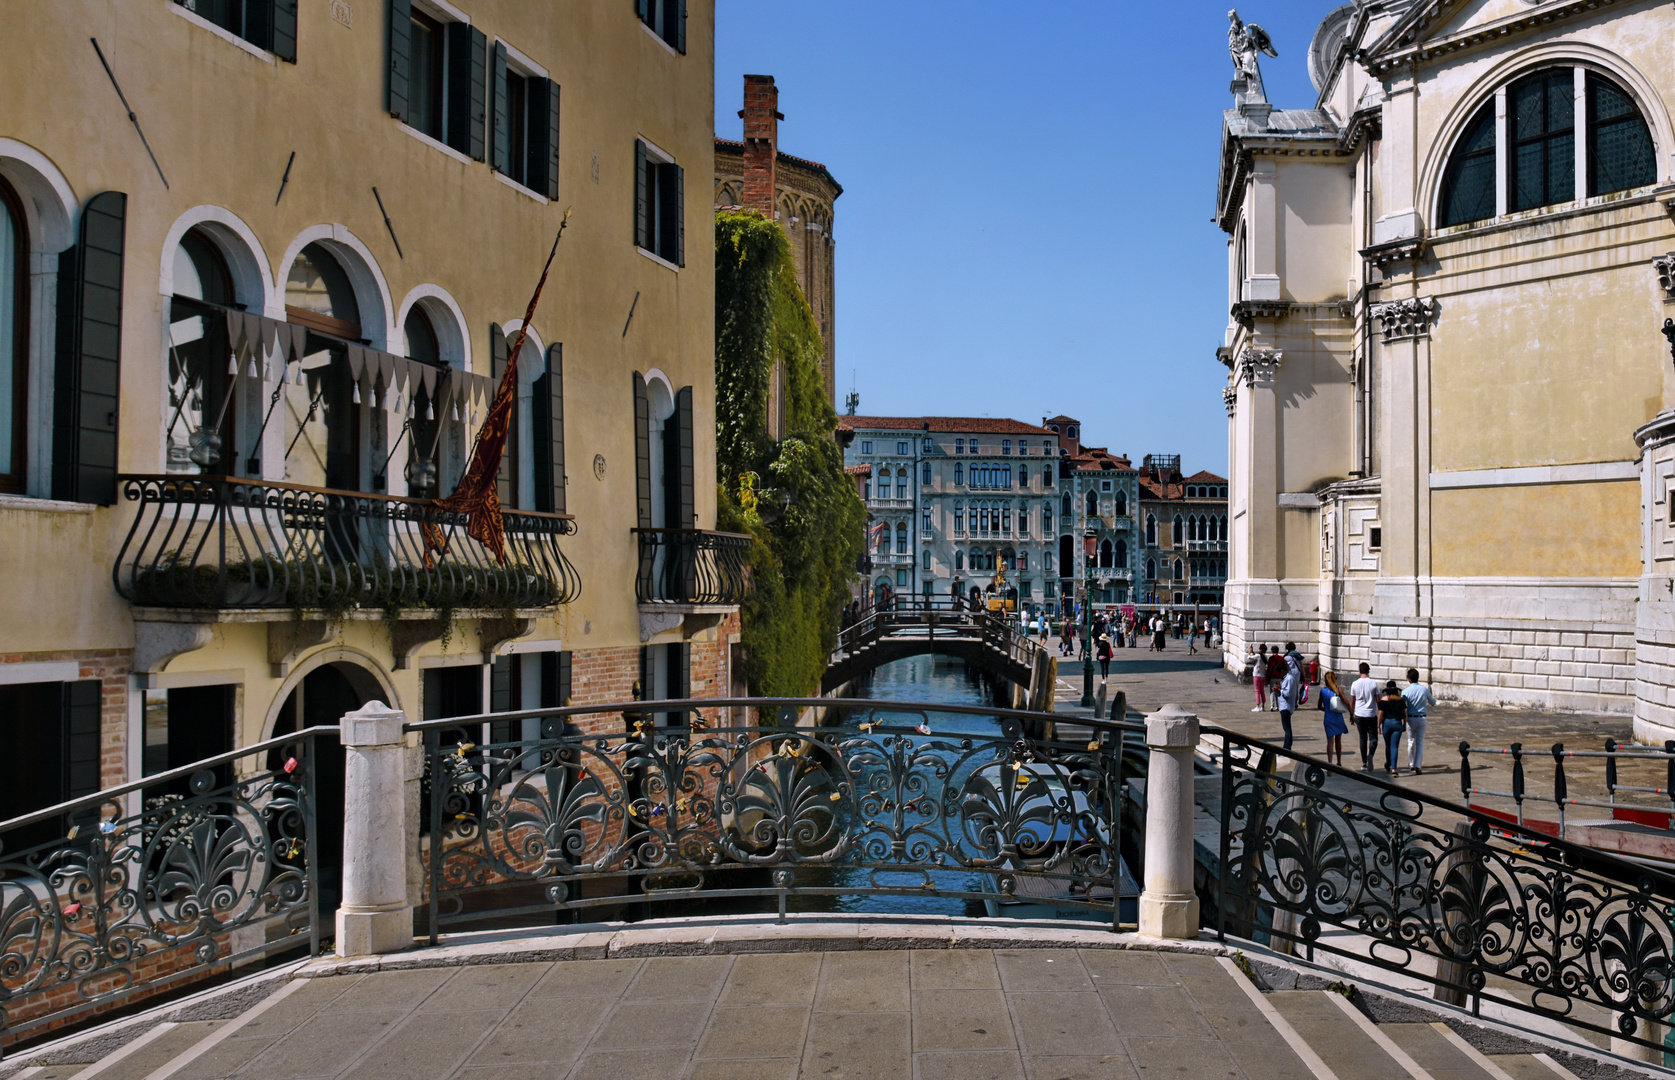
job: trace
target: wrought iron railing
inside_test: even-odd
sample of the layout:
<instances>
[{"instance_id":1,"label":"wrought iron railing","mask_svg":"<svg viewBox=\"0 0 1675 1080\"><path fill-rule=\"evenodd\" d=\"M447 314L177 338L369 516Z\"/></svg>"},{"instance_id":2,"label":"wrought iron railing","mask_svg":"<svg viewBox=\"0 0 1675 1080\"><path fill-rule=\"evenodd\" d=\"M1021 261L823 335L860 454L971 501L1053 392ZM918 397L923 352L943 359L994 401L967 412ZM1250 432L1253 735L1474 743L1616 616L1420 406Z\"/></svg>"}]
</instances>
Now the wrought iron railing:
<instances>
[{"instance_id":1,"label":"wrought iron railing","mask_svg":"<svg viewBox=\"0 0 1675 1080\"><path fill-rule=\"evenodd\" d=\"M802 699L646 702L445 720L408 725L424 736L429 833L420 849L429 866L429 932L488 914L498 919L661 901L725 902L744 897L775 898L782 918L791 897L874 895L1009 903L1024 897L1090 913L1115 926L1132 924L1134 888L1124 887L1123 838L1137 828L1123 813L1124 741L1144 733L1139 725L1093 721L1093 737L1043 738L1040 714L947 706ZM758 723L732 722L733 709L757 713ZM818 726L797 726L812 710L826 712Z\"/></svg>"},{"instance_id":2,"label":"wrought iron railing","mask_svg":"<svg viewBox=\"0 0 1675 1080\"><path fill-rule=\"evenodd\" d=\"M637 601L642 604L693 604L726 605L743 603L752 590L748 552L754 539L750 535L693 529L635 529L639 555L636 583Z\"/></svg>"},{"instance_id":3,"label":"wrought iron railing","mask_svg":"<svg viewBox=\"0 0 1675 1080\"><path fill-rule=\"evenodd\" d=\"M1041 643L1020 630L1012 620L1000 614L988 612L981 602L974 604L967 598L900 593L887 604L868 609L859 619L842 629L838 636L836 658L858 651L891 634L922 636L933 642L938 636L976 638L1000 656L1026 667L1033 665L1042 649Z\"/></svg>"},{"instance_id":4,"label":"wrought iron railing","mask_svg":"<svg viewBox=\"0 0 1675 1080\"><path fill-rule=\"evenodd\" d=\"M10 1038L194 981L277 953L320 950L314 791L318 738L338 739L336 727L319 727L257 744L0 823L0 1035Z\"/></svg>"},{"instance_id":5,"label":"wrought iron railing","mask_svg":"<svg viewBox=\"0 0 1675 1080\"><path fill-rule=\"evenodd\" d=\"M140 505L112 572L118 592L133 603L148 606L204 608L532 608L572 602L580 593L580 577L559 547L558 538L576 530L568 515L515 510L504 511L507 559L504 564L466 533L465 516L441 511L432 501L226 477L131 476L123 478L123 497ZM426 555L421 530L434 527L445 543L443 553Z\"/></svg>"},{"instance_id":6,"label":"wrought iron railing","mask_svg":"<svg viewBox=\"0 0 1675 1080\"><path fill-rule=\"evenodd\" d=\"M1269 940L1275 947L1334 954L1433 983L1438 998L1479 1010L1486 1003L1662 1049L1660 1028L1675 1019L1675 876L1417 792L1224 732L1215 732L1226 744L1220 799L1221 847L1213 918L1222 933Z\"/></svg>"}]
</instances>

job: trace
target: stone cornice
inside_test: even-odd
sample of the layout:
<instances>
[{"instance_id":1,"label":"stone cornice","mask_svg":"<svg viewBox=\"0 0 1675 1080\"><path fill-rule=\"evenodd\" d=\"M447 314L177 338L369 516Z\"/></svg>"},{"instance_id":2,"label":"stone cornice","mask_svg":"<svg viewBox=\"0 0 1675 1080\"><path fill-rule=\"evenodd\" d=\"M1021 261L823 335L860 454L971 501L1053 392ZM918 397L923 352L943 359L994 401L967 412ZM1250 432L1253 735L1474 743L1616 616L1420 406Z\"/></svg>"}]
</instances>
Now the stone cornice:
<instances>
[{"instance_id":1,"label":"stone cornice","mask_svg":"<svg viewBox=\"0 0 1675 1080\"><path fill-rule=\"evenodd\" d=\"M1409 237L1387 242L1360 250L1359 254L1382 271L1399 262L1416 262L1425 256L1428 244L1424 237Z\"/></svg>"},{"instance_id":2,"label":"stone cornice","mask_svg":"<svg viewBox=\"0 0 1675 1080\"><path fill-rule=\"evenodd\" d=\"M1280 300L1242 300L1232 305L1230 312L1232 318L1247 329L1251 328L1256 319L1280 319L1288 315L1294 306L1291 302Z\"/></svg>"},{"instance_id":3,"label":"stone cornice","mask_svg":"<svg viewBox=\"0 0 1675 1080\"><path fill-rule=\"evenodd\" d=\"M1254 386L1259 383L1272 384L1283 359L1283 351L1274 349L1255 349L1247 347L1241 354L1239 360L1239 376L1247 386Z\"/></svg>"},{"instance_id":4,"label":"stone cornice","mask_svg":"<svg viewBox=\"0 0 1675 1080\"><path fill-rule=\"evenodd\" d=\"M1358 53L1357 58L1374 77L1382 78L1403 67L1491 45L1505 45L1509 40L1612 4L1615 0L1572 0L1566 3L1547 3L1434 40L1419 40L1418 35L1460 5L1461 0L1436 0L1415 10L1414 16L1393 28L1385 39Z\"/></svg>"},{"instance_id":5,"label":"stone cornice","mask_svg":"<svg viewBox=\"0 0 1675 1080\"><path fill-rule=\"evenodd\" d=\"M1371 306L1370 315L1379 321L1384 342L1427 337L1437 311L1437 301L1428 297L1417 297L1379 303Z\"/></svg>"}]
</instances>

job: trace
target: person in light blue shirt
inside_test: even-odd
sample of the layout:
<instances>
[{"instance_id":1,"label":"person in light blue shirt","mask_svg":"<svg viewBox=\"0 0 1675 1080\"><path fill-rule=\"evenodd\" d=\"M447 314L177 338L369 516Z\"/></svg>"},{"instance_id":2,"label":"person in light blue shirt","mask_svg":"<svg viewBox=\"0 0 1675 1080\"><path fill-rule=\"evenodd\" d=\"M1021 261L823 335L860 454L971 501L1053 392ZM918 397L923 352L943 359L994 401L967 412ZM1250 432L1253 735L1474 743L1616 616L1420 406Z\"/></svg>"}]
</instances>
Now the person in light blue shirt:
<instances>
[{"instance_id":1,"label":"person in light blue shirt","mask_svg":"<svg viewBox=\"0 0 1675 1080\"><path fill-rule=\"evenodd\" d=\"M1409 764L1412 774L1417 775L1422 772L1428 712L1428 708L1437 703L1429 687L1420 681L1417 669L1410 668L1407 672L1409 685L1401 692L1407 708L1407 747Z\"/></svg>"}]
</instances>

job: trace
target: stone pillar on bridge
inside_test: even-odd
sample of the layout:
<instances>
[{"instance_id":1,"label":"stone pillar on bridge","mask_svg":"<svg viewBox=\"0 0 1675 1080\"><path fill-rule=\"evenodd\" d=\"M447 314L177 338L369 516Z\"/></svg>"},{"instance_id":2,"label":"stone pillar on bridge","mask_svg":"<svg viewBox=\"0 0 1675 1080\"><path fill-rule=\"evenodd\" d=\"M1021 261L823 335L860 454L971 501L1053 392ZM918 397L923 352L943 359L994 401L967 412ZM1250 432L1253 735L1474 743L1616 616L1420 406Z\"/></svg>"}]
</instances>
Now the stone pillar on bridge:
<instances>
[{"instance_id":1,"label":"stone pillar on bridge","mask_svg":"<svg viewBox=\"0 0 1675 1080\"><path fill-rule=\"evenodd\" d=\"M1141 935L1158 938L1191 940L1198 938L1200 914L1194 883L1194 751L1199 739L1199 718L1176 704L1167 704L1146 718L1146 738L1149 754L1147 778L1143 890L1139 900L1138 927Z\"/></svg>"},{"instance_id":2,"label":"stone pillar on bridge","mask_svg":"<svg viewBox=\"0 0 1675 1080\"><path fill-rule=\"evenodd\" d=\"M413 944L413 906L410 899L408 856L414 845L407 829L405 715L376 700L341 718L340 738L346 752L344 840L342 902L336 916L337 954L342 957L368 956L405 950Z\"/></svg>"}]
</instances>

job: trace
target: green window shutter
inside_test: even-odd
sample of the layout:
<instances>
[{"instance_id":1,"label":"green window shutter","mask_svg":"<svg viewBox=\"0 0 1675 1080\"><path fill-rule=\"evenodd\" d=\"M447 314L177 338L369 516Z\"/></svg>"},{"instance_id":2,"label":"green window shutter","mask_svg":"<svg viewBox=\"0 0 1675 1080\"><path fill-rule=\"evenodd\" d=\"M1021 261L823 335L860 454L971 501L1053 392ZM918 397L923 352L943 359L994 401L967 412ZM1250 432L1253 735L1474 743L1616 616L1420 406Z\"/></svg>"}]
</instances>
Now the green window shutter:
<instances>
[{"instance_id":1,"label":"green window shutter","mask_svg":"<svg viewBox=\"0 0 1675 1080\"><path fill-rule=\"evenodd\" d=\"M673 178L671 201L671 218L674 223L674 245L672 262L684 268L684 169L676 164L667 167L667 172L672 174Z\"/></svg>"},{"instance_id":2,"label":"green window shutter","mask_svg":"<svg viewBox=\"0 0 1675 1080\"><path fill-rule=\"evenodd\" d=\"M637 518L638 528L652 528L652 507L649 398L644 377L638 372L633 372L633 383L635 423L636 474L637 494Z\"/></svg>"},{"instance_id":3,"label":"green window shutter","mask_svg":"<svg viewBox=\"0 0 1675 1080\"><path fill-rule=\"evenodd\" d=\"M387 7L388 19L387 45L388 50L387 105L389 115L405 121L408 117L411 64L410 37L411 25L411 0L389 0Z\"/></svg>"},{"instance_id":4,"label":"green window shutter","mask_svg":"<svg viewBox=\"0 0 1675 1080\"><path fill-rule=\"evenodd\" d=\"M490 687L489 710L496 713L513 711L522 707L517 691L520 682L517 669L520 659L515 656L500 656L494 658L490 672ZM497 744L508 743L519 737L514 730L522 726L514 721L503 720L490 722L490 741Z\"/></svg>"},{"instance_id":5,"label":"green window shutter","mask_svg":"<svg viewBox=\"0 0 1675 1080\"><path fill-rule=\"evenodd\" d=\"M560 87L553 80L530 78L529 83L530 105L530 127L528 141L527 186L552 199L559 198L560 162Z\"/></svg>"},{"instance_id":6,"label":"green window shutter","mask_svg":"<svg viewBox=\"0 0 1675 1080\"><path fill-rule=\"evenodd\" d=\"M101 684L96 679L63 684L64 726L66 745L64 799L74 799L100 791L101 723Z\"/></svg>"},{"instance_id":7,"label":"green window shutter","mask_svg":"<svg viewBox=\"0 0 1675 1080\"><path fill-rule=\"evenodd\" d=\"M514 457L516 445L515 421L510 431L497 475L497 494L503 508L514 507ZM497 388L505 371L509 356L509 344L499 325L490 324L491 374Z\"/></svg>"},{"instance_id":8,"label":"green window shutter","mask_svg":"<svg viewBox=\"0 0 1675 1080\"><path fill-rule=\"evenodd\" d=\"M638 681L639 693L635 695L635 700L648 700L651 696L652 681L651 676L652 652L651 647L643 645L639 651L639 676Z\"/></svg>"},{"instance_id":9,"label":"green window shutter","mask_svg":"<svg viewBox=\"0 0 1675 1080\"><path fill-rule=\"evenodd\" d=\"M273 0L271 32L271 49L279 58L291 63L297 63L298 0Z\"/></svg>"},{"instance_id":10,"label":"green window shutter","mask_svg":"<svg viewBox=\"0 0 1675 1080\"><path fill-rule=\"evenodd\" d=\"M695 492L693 395L692 386L681 388L676 397L676 415L679 437L678 462L678 517L670 523L672 527L687 529L695 527L696 521Z\"/></svg>"},{"instance_id":11,"label":"green window shutter","mask_svg":"<svg viewBox=\"0 0 1675 1080\"><path fill-rule=\"evenodd\" d=\"M634 243L643 248L649 248L647 193L647 164L646 148L643 141L636 139L634 172L635 196Z\"/></svg>"},{"instance_id":12,"label":"green window shutter","mask_svg":"<svg viewBox=\"0 0 1675 1080\"><path fill-rule=\"evenodd\" d=\"M564 707L569 704L572 696L571 683L572 652L567 651L557 652L547 652L540 654L541 672L541 707L546 708Z\"/></svg>"},{"instance_id":13,"label":"green window shutter","mask_svg":"<svg viewBox=\"0 0 1675 1080\"><path fill-rule=\"evenodd\" d=\"M446 29L448 54L447 121L447 141L450 146L477 161L485 160L485 91L487 56L486 35L467 23L449 22Z\"/></svg>"},{"instance_id":14,"label":"green window shutter","mask_svg":"<svg viewBox=\"0 0 1675 1080\"><path fill-rule=\"evenodd\" d=\"M504 174L510 171L509 109L507 83L507 52L504 43L496 42L490 51L489 74L489 94L492 116L490 131L490 163L494 169Z\"/></svg>"},{"instance_id":15,"label":"green window shutter","mask_svg":"<svg viewBox=\"0 0 1675 1080\"><path fill-rule=\"evenodd\" d=\"M126 194L107 191L90 199L82 211L81 232L77 245L60 255L58 291L58 337L55 369L52 490L54 498L108 505L116 501L117 438Z\"/></svg>"},{"instance_id":16,"label":"green window shutter","mask_svg":"<svg viewBox=\"0 0 1675 1080\"><path fill-rule=\"evenodd\" d=\"M534 459L536 510L563 513L566 507L564 444L562 346L556 343L547 350L547 370L533 386Z\"/></svg>"},{"instance_id":17,"label":"green window shutter","mask_svg":"<svg viewBox=\"0 0 1675 1080\"><path fill-rule=\"evenodd\" d=\"M688 9L687 0L665 0L665 2L674 2L678 4L678 9L675 16L675 39L673 43L678 52L684 55L687 51L687 41L686 28Z\"/></svg>"},{"instance_id":18,"label":"green window shutter","mask_svg":"<svg viewBox=\"0 0 1675 1080\"><path fill-rule=\"evenodd\" d=\"M670 687L669 698L678 700L690 698L690 676L691 648L690 643L682 641L670 648L672 669L669 680Z\"/></svg>"}]
</instances>

